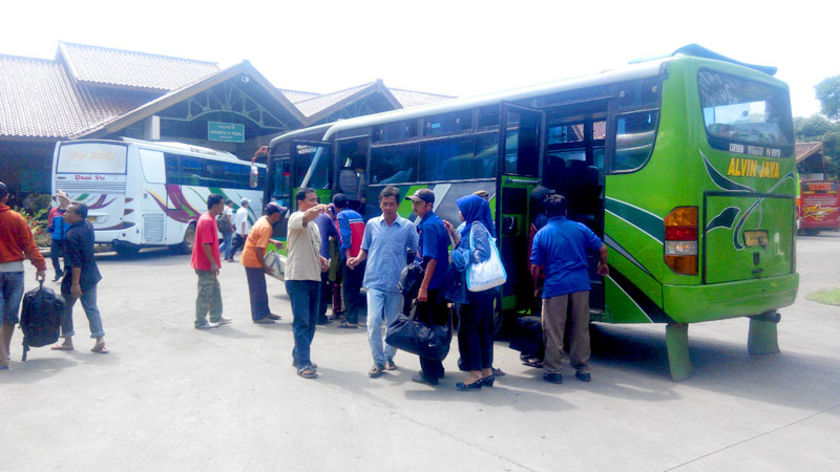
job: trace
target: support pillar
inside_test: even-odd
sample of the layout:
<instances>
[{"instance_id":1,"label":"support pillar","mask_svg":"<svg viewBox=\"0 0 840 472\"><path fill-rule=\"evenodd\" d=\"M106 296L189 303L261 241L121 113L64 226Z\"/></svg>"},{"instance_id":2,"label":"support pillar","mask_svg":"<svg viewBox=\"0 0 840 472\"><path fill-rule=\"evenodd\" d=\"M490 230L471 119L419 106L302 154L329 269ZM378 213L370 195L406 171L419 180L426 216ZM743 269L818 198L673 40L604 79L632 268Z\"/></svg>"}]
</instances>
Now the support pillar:
<instances>
[{"instance_id":1,"label":"support pillar","mask_svg":"<svg viewBox=\"0 0 840 472\"><path fill-rule=\"evenodd\" d=\"M666 343L670 372L673 381L681 381L687 378L691 375L691 364L688 345L688 324L678 323L671 323L666 326Z\"/></svg>"},{"instance_id":2,"label":"support pillar","mask_svg":"<svg viewBox=\"0 0 840 472\"><path fill-rule=\"evenodd\" d=\"M777 311L771 311L759 315L750 317L748 341L748 353L751 355L758 355L775 354L781 352L778 345L777 326L781 317Z\"/></svg>"}]
</instances>

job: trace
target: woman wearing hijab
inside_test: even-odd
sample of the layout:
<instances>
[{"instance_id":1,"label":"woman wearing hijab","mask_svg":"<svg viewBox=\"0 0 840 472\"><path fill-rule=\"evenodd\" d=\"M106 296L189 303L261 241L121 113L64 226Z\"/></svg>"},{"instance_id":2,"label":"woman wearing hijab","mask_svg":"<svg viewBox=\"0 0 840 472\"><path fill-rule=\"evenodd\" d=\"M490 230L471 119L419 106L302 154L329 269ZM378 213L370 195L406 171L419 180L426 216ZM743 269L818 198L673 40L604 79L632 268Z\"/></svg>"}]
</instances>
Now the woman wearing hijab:
<instances>
[{"instance_id":1,"label":"woman wearing hijab","mask_svg":"<svg viewBox=\"0 0 840 472\"><path fill-rule=\"evenodd\" d=\"M495 379L492 372L493 352L493 303L498 291L494 288L479 292L465 291L460 293L461 311L460 326L458 335L462 369L470 372L467 380L455 385L460 390L479 389L483 386L491 387ZM469 264L486 261L491 255L491 238L495 236L495 227L493 223L488 202L475 194L459 198L456 202L465 224L459 232L452 231L457 246L452 252L452 262L459 274L462 284Z\"/></svg>"}]
</instances>

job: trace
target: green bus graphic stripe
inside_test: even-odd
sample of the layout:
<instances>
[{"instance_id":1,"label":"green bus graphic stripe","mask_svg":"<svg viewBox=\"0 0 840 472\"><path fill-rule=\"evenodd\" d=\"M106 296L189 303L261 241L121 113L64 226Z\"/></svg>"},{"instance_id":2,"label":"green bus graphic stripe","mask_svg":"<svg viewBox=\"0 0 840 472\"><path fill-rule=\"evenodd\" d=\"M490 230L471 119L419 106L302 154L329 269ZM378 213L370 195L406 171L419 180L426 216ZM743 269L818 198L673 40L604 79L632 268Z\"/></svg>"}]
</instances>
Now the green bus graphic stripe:
<instances>
[{"instance_id":1,"label":"green bus graphic stripe","mask_svg":"<svg viewBox=\"0 0 840 472\"><path fill-rule=\"evenodd\" d=\"M653 214L629 204L609 197L607 197L605 203L605 210L617 217L618 217L634 226L662 244L664 244L665 232L663 219Z\"/></svg>"},{"instance_id":2,"label":"green bus graphic stripe","mask_svg":"<svg viewBox=\"0 0 840 472\"><path fill-rule=\"evenodd\" d=\"M610 247L623 256L635 265L652 278L655 277L634 257L623 247L607 234L605 232L604 237L604 241L607 246Z\"/></svg>"},{"instance_id":3,"label":"green bus graphic stripe","mask_svg":"<svg viewBox=\"0 0 840 472\"><path fill-rule=\"evenodd\" d=\"M706 233L722 228L731 229L741 209L737 207L728 207L719 214L711 219L705 230Z\"/></svg>"},{"instance_id":4,"label":"green bus graphic stripe","mask_svg":"<svg viewBox=\"0 0 840 472\"><path fill-rule=\"evenodd\" d=\"M656 323L675 323L675 321L669 316L649 297L637 286L612 266L609 266L609 277L624 293L628 295L633 302L642 310L649 319Z\"/></svg>"},{"instance_id":5,"label":"green bus graphic stripe","mask_svg":"<svg viewBox=\"0 0 840 472\"><path fill-rule=\"evenodd\" d=\"M700 150L700 152L708 174L712 181L720 188L727 191L738 192L754 192L752 188L739 184L727 178L715 169L709 161L706 155Z\"/></svg>"}]
</instances>

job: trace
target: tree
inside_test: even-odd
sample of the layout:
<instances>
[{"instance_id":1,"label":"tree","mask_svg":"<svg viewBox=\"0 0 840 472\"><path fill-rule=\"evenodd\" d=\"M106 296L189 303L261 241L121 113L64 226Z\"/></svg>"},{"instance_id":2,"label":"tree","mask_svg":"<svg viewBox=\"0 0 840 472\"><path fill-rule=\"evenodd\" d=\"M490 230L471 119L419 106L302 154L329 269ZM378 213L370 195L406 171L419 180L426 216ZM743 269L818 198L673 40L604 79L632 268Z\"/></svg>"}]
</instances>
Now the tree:
<instances>
[{"instance_id":1,"label":"tree","mask_svg":"<svg viewBox=\"0 0 840 472\"><path fill-rule=\"evenodd\" d=\"M820 141L826 133L838 127L820 114L815 114L807 118L797 116L794 120L794 129L797 141Z\"/></svg>"},{"instance_id":2,"label":"tree","mask_svg":"<svg viewBox=\"0 0 840 472\"><path fill-rule=\"evenodd\" d=\"M840 119L840 75L827 78L815 86L817 99L821 102L821 112L830 119L835 121Z\"/></svg>"}]
</instances>

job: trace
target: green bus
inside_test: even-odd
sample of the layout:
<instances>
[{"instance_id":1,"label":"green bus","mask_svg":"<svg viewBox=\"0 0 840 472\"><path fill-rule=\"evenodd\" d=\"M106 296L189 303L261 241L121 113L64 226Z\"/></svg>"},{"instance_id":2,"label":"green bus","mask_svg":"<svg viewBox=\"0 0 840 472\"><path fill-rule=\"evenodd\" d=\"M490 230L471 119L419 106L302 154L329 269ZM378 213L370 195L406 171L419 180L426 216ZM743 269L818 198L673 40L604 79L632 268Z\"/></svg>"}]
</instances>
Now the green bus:
<instances>
[{"instance_id":1,"label":"green bus","mask_svg":"<svg viewBox=\"0 0 840 472\"><path fill-rule=\"evenodd\" d=\"M324 199L336 192L344 193L367 219L379 214L377 193L386 185L398 186L404 196L424 186L436 192L435 213L458 226L457 198L481 189L489 193L498 231L498 245L509 279L502 288L498 306L503 315L529 312L532 289L527 267L531 206L528 193L540 184L567 196L570 218L584 223L602 237L609 250L610 276L601 278L592 270L592 321L611 323L666 323L666 342L672 378L679 380L689 376L688 324L737 317L750 317L749 352L755 354L778 352L776 333L777 309L793 303L799 283L795 267L795 161L791 110L787 85L772 77L776 69L740 63L693 44L667 57L630 64L618 70L502 93L359 117L288 133L271 140L268 161L268 184L264 196L291 208L294 191L300 187L314 187ZM411 218L411 205L404 201L399 214Z\"/></svg>"}]
</instances>

